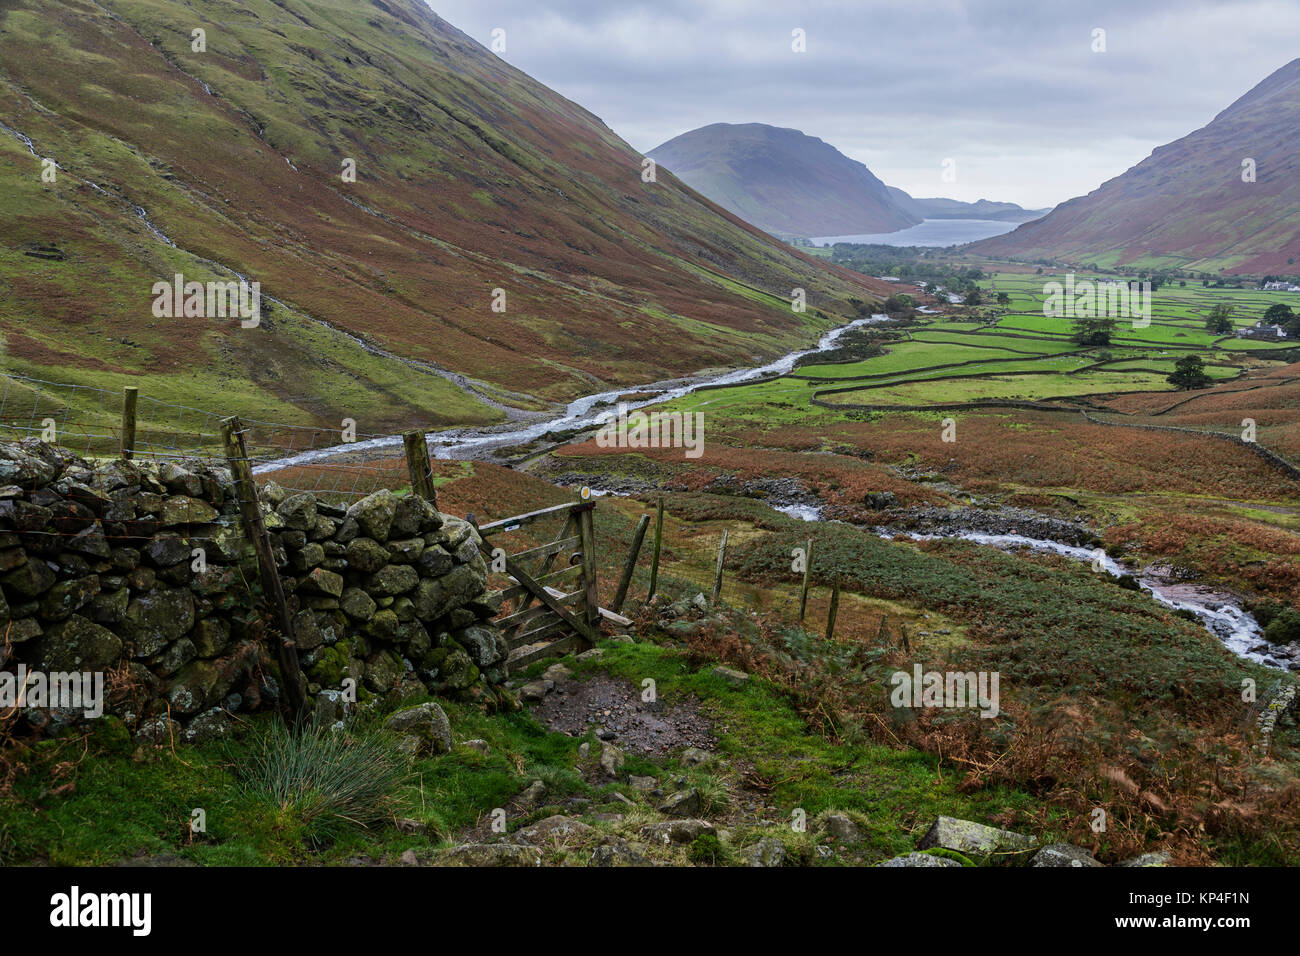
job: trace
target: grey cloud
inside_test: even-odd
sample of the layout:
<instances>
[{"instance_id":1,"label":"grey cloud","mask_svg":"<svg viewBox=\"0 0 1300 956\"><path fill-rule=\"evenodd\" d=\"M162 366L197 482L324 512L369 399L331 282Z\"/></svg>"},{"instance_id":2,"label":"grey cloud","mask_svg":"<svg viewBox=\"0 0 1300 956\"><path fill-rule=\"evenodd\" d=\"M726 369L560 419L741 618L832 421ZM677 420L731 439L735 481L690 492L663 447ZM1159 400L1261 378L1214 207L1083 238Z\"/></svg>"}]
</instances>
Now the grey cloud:
<instances>
[{"instance_id":1,"label":"grey cloud","mask_svg":"<svg viewBox=\"0 0 1300 956\"><path fill-rule=\"evenodd\" d=\"M487 44L494 26L507 29L506 60L592 111L637 149L645 151L684 131L713 122L762 122L804 130L864 162L886 181L916 194L1006 200L1042 207L1087 192L1146 156L1151 149L1196 129L1294 55L1300 35L1300 6L1288 0L957 0L754 2L750 0L664 0L652 3L583 0L436 0L433 9L472 37ZM937 170L944 157L958 158L958 182L940 185ZM807 54L792 54L789 37L796 26L807 31ZM1106 54L1090 52L1094 28L1106 30Z\"/></svg>"}]
</instances>

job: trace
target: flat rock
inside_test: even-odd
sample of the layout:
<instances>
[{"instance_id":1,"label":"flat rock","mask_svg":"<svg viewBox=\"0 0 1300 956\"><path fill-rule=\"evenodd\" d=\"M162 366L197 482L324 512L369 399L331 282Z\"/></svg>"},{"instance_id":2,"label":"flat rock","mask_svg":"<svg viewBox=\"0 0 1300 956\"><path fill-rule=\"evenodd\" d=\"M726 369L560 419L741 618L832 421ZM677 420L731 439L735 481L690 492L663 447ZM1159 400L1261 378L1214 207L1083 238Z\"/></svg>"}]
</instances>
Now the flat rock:
<instances>
[{"instance_id":1,"label":"flat rock","mask_svg":"<svg viewBox=\"0 0 1300 956\"><path fill-rule=\"evenodd\" d=\"M561 663L556 663L546 668L542 675L542 679L557 683L562 682L570 677L572 672L568 667Z\"/></svg>"},{"instance_id":2,"label":"flat rock","mask_svg":"<svg viewBox=\"0 0 1300 956\"><path fill-rule=\"evenodd\" d=\"M1037 845L1037 838L955 818L940 816L918 844L918 849L943 848L953 850L966 854L986 855L1027 850Z\"/></svg>"},{"instance_id":3,"label":"flat rock","mask_svg":"<svg viewBox=\"0 0 1300 956\"><path fill-rule=\"evenodd\" d=\"M937 855L914 852L887 860L877 865L881 867L962 867L961 862Z\"/></svg>"},{"instance_id":4,"label":"flat rock","mask_svg":"<svg viewBox=\"0 0 1300 956\"><path fill-rule=\"evenodd\" d=\"M713 824L701 819L683 819L648 824L640 828L639 835L647 841L666 845L671 844L689 844L702 834L714 832Z\"/></svg>"},{"instance_id":5,"label":"flat rock","mask_svg":"<svg viewBox=\"0 0 1300 956\"><path fill-rule=\"evenodd\" d=\"M443 852L437 862L441 865L487 867L525 866L541 866L541 854L535 847L519 844L497 843L495 844L466 844L453 847Z\"/></svg>"},{"instance_id":6,"label":"flat rock","mask_svg":"<svg viewBox=\"0 0 1300 956\"><path fill-rule=\"evenodd\" d=\"M749 681L750 676L748 673L724 666L718 666L712 669L712 673L732 686L742 686Z\"/></svg>"},{"instance_id":7,"label":"flat rock","mask_svg":"<svg viewBox=\"0 0 1300 956\"><path fill-rule=\"evenodd\" d=\"M1036 852L1030 862L1030 866L1037 867L1102 867L1103 865L1093 857L1091 853L1081 848L1068 844L1058 843L1045 846Z\"/></svg>"},{"instance_id":8,"label":"flat rock","mask_svg":"<svg viewBox=\"0 0 1300 956\"><path fill-rule=\"evenodd\" d=\"M853 843L860 839L860 832L853 820L844 814L833 813L827 815L824 820L825 827L828 834L843 843Z\"/></svg>"},{"instance_id":9,"label":"flat rock","mask_svg":"<svg viewBox=\"0 0 1300 956\"><path fill-rule=\"evenodd\" d=\"M779 867L784 865L788 857L785 845L774 837L763 837L747 853L748 867Z\"/></svg>"},{"instance_id":10,"label":"flat rock","mask_svg":"<svg viewBox=\"0 0 1300 956\"><path fill-rule=\"evenodd\" d=\"M512 836L516 841L532 845L563 845L580 844L594 832L594 828L576 819L560 815L553 815L517 831Z\"/></svg>"},{"instance_id":11,"label":"flat rock","mask_svg":"<svg viewBox=\"0 0 1300 956\"><path fill-rule=\"evenodd\" d=\"M700 812L702 805L701 797L698 790L694 788L674 792L659 805L658 810L666 815L678 817L691 817Z\"/></svg>"},{"instance_id":12,"label":"flat rock","mask_svg":"<svg viewBox=\"0 0 1300 956\"><path fill-rule=\"evenodd\" d=\"M524 684L520 689L520 694L522 698L526 700L537 701L543 699L554 687L554 682L550 680L545 680L539 679Z\"/></svg>"},{"instance_id":13,"label":"flat rock","mask_svg":"<svg viewBox=\"0 0 1300 956\"><path fill-rule=\"evenodd\" d=\"M1115 865L1123 867L1162 867L1170 865L1171 855L1163 850L1151 853L1146 853L1121 862Z\"/></svg>"},{"instance_id":14,"label":"flat rock","mask_svg":"<svg viewBox=\"0 0 1300 956\"><path fill-rule=\"evenodd\" d=\"M627 867L647 865L643 845L620 838L614 838L609 842L595 848L589 865L601 867Z\"/></svg>"}]
</instances>

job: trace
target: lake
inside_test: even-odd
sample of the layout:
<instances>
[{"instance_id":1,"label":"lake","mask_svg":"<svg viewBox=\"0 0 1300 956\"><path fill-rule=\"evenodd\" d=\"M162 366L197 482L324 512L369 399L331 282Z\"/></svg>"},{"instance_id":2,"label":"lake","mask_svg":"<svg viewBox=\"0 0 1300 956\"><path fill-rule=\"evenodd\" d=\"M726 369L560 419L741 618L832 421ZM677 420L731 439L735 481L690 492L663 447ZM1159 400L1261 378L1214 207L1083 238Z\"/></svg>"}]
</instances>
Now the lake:
<instances>
[{"instance_id":1,"label":"lake","mask_svg":"<svg viewBox=\"0 0 1300 956\"><path fill-rule=\"evenodd\" d=\"M1009 232L1020 224L993 220L951 219L928 219L915 226L889 233L814 237L809 240L816 246L832 245L838 242L851 243L938 247L967 243Z\"/></svg>"}]
</instances>

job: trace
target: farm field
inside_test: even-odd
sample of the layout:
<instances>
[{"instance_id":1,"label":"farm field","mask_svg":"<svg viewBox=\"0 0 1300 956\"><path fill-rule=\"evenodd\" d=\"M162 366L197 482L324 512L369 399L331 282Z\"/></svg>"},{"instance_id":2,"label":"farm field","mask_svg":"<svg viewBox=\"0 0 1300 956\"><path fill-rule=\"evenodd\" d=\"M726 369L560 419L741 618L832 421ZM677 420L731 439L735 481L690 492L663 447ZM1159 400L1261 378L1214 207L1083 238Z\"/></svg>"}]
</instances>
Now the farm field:
<instances>
[{"instance_id":1,"label":"farm field","mask_svg":"<svg viewBox=\"0 0 1300 956\"><path fill-rule=\"evenodd\" d=\"M1084 347L1070 340L1073 330L1070 319L1043 315L1044 285L1063 276L995 273L980 284L990 293L1007 292L1012 301L1005 307L952 308L948 314L922 315L901 329L906 339L884 342L884 354L857 361L803 365L779 381L704 392L682 399L674 408L733 410L744 416L744 405L760 404L779 419L787 404L810 405L813 398L835 405L942 405L972 401L1055 399L1113 393L1173 390L1167 379L1179 359L1194 353L1205 363L1205 373L1216 382L1227 382L1249 371L1280 367L1288 344L1217 335L1204 329L1204 317L1216 303L1231 304L1236 328L1249 327L1274 300L1272 292L1164 287L1153 293L1150 322L1143 327L1121 318L1107 347ZM1300 295L1279 293L1283 299Z\"/></svg>"},{"instance_id":2,"label":"farm field","mask_svg":"<svg viewBox=\"0 0 1300 956\"><path fill-rule=\"evenodd\" d=\"M887 499L907 507L946 507L977 500L984 507L1022 506L1092 524L1104 540L1142 560L1158 558L1183 564L1227 585L1290 599L1300 598L1300 557L1292 546L1300 482L1233 442L1249 418L1260 446L1292 462L1300 461L1300 378L1286 344L1218 336L1205 331L1203 317L1218 302L1232 305L1235 326L1251 326L1276 297L1246 290L1163 287L1155 293L1149 327L1125 330L1122 323L1110 346L1085 348L1070 341L1071 322L1042 315L1042 284L1062 276L996 273L980 283L990 293L1010 291L1010 307L955 307L905 323L881 323L883 354L852 362L809 364L775 380L697 392L658 407L703 414L708 438L702 458L689 462L671 448L613 458L589 441L563 448L564 462L597 480L604 469L670 473L683 488L704 489L724 481L728 487L792 478L827 507L823 515L857 522L880 520L872 502ZM1179 358L1199 355L1212 387L1189 391L1175 389L1167 380ZM1047 402L1044 408L961 408L963 402ZM1154 426L1208 433L1206 437L1133 427ZM943 422L955 423L955 441L942 440ZM1205 528L1213 543L1193 531Z\"/></svg>"}]
</instances>

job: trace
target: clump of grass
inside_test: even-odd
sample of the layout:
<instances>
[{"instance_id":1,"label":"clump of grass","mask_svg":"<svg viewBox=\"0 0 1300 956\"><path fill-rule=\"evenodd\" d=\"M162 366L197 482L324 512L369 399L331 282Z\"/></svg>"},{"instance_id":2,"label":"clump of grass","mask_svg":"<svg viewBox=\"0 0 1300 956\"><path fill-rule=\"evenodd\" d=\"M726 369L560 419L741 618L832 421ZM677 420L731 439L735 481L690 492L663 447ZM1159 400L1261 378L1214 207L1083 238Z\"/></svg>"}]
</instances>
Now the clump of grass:
<instances>
[{"instance_id":1,"label":"clump of grass","mask_svg":"<svg viewBox=\"0 0 1300 956\"><path fill-rule=\"evenodd\" d=\"M563 796L579 792L584 789L584 781L580 773L571 767L550 763L537 763L529 768L532 776L541 780L546 787L549 794L557 796Z\"/></svg>"},{"instance_id":2,"label":"clump of grass","mask_svg":"<svg viewBox=\"0 0 1300 956\"><path fill-rule=\"evenodd\" d=\"M712 774L700 774L692 781L700 796L701 806L701 813L708 815L722 812L730 805L731 797L725 782L719 777Z\"/></svg>"},{"instance_id":3,"label":"clump of grass","mask_svg":"<svg viewBox=\"0 0 1300 956\"><path fill-rule=\"evenodd\" d=\"M709 865L717 865L722 859L722 846L717 835L710 833L701 833L691 844L688 854L690 860L694 863Z\"/></svg>"},{"instance_id":4,"label":"clump of grass","mask_svg":"<svg viewBox=\"0 0 1300 956\"><path fill-rule=\"evenodd\" d=\"M317 723L294 731L277 719L250 741L247 760L236 768L246 794L270 802L302 828L306 837L314 842L326 841L343 826L366 827L388 816L397 791L408 775L407 761L380 730L360 734L331 730Z\"/></svg>"}]
</instances>

